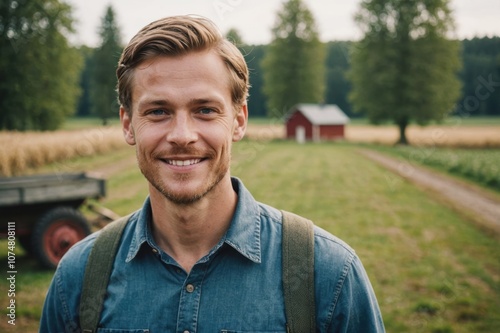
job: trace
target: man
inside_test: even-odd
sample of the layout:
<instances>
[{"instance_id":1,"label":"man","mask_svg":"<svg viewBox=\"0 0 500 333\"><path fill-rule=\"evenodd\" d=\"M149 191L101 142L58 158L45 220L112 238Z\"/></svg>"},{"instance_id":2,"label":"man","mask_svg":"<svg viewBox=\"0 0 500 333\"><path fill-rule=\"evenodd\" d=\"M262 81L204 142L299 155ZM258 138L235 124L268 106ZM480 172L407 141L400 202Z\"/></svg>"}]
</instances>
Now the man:
<instances>
[{"instance_id":1,"label":"man","mask_svg":"<svg viewBox=\"0 0 500 333\"><path fill-rule=\"evenodd\" d=\"M117 71L121 121L126 142L135 146L139 168L148 181L149 195L142 209L133 214L124 230L116 256L99 322L99 332L286 332L286 323L281 273L281 244L282 216L280 211L255 201L239 180L231 177L229 171L232 143L243 139L247 123L248 70L243 57L236 47L223 38L211 21L199 17L182 16L166 18L152 23L141 30L123 51ZM384 328L375 296L362 264L352 249L340 240L319 228L314 227L316 322L317 332L383 332ZM45 302L39 332L80 332L79 305L85 266L97 232L74 246L60 262Z\"/></svg>"}]
</instances>

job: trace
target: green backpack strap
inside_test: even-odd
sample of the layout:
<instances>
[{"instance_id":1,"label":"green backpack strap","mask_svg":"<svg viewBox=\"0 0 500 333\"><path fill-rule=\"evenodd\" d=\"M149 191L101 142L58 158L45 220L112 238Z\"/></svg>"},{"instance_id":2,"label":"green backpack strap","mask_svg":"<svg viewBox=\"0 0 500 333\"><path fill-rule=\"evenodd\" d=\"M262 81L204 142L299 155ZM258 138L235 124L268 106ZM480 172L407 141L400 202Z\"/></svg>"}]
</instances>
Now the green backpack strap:
<instances>
[{"instance_id":1,"label":"green backpack strap","mask_svg":"<svg viewBox=\"0 0 500 333\"><path fill-rule=\"evenodd\" d=\"M283 282L285 306L288 333L315 333L315 298L314 275L314 238L313 223L309 220L289 212L282 211L283 216L282 257Z\"/></svg>"},{"instance_id":2,"label":"green backpack strap","mask_svg":"<svg viewBox=\"0 0 500 333\"><path fill-rule=\"evenodd\" d=\"M79 312L80 320L80 327L83 333L95 333L97 330L107 288L113 265L123 231L132 213L109 224L100 231L100 233L96 239L89 256L85 271L80 302L80 308Z\"/></svg>"}]
</instances>

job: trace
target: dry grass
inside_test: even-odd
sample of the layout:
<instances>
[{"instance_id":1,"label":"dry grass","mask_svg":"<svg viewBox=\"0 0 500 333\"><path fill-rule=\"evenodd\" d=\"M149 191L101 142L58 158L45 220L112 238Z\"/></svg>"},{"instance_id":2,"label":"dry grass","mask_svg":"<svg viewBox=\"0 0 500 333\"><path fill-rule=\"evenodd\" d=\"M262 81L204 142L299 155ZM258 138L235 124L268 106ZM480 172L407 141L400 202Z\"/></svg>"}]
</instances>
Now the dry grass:
<instances>
[{"instance_id":1,"label":"dry grass","mask_svg":"<svg viewBox=\"0 0 500 333\"><path fill-rule=\"evenodd\" d=\"M500 147L500 126L475 126L461 125L455 126L446 125L442 126L428 126L424 127L416 126L410 126L407 130L407 137L412 145L431 147L474 148L496 148ZM346 141L357 143L372 143L388 145L392 145L396 143L399 135L398 128L394 126L352 125L347 125L345 131ZM285 127L281 124L249 124L246 136L251 139L265 140L285 138Z\"/></svg>"},{"instance_id":2,"label":"dry grass","mask_svg":"<svg viewBox=\"0 0 500 333\"><path fill-rule=\"evenodd\" d=\"M407 137L411 144L418 146L434 147L473 148L487 148L500 147L500 126L430 126L424 127L414 126L410 126L407 131ZM346 139L350 142L375 143L391 145L395 143L398 138L398 129L393 126L346 126Z\"/></svg>"},{"instance_id":3,"label":"dry grass","mask_svg":"<svg viewBox=\"0 0 500 333\"><path fill-rule=\"evenodd\" d=\"M90 156L104 153L121 146L125 145L121 129L120 127L97 128L74 131L36 132L0 132L0 175L7 176L12 176L25 173L30 168L35 168L50 163L65 160L76 157Z\"/></svg>"},{"instance_id":4,"label":"dry grass","mask_svg":"<svg viewBox=\"0 0 500 333\"><path fill-rule=\"evenodd\" d=\"M0 176L11 176L23 174L29 169L39 167L48 163L65 160L76 157L90 156L107 152L111 150L125 145L120 127L97 128L71 131L43 132L0 132ZM479 148L500 147L500 126L461 126L430 126L426 127L410 126L407 132L408 139L413 145L432 147L460 147ZM394 126L347 125L346 130L346 141L361 143L375 143L389 145L394 144L398 138L398 129ZM285 138L285 126L280 123L272 123L268 124L248 124L246 137L253 140L268 140Z\"/></svg>"},{"instance_id":5,"label":"dry grass","mask_svg":"<svg viewBox=\"0 0 500 333\"><path fill-rule=\"evenodd\" d=\"M285 127L282 123L270 124L256 124L248 123L245 137L249 139L256 140L269 140L283 138L285 137Z\"/></svg>"}]
</instances>

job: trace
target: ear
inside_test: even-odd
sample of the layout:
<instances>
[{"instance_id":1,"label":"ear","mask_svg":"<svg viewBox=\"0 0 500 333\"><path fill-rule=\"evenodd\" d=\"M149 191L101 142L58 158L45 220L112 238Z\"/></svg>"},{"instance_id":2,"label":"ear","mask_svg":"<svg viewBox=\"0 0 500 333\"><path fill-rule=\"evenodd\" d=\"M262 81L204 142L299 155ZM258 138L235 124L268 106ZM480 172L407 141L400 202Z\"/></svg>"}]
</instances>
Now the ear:
<instances>
[{"instance_id":1,"label":"ear","mask_svg":"<svg viewBox=\"0 0 500 333\"><path fill-rule=\"evenodd\" d=\"M131 122L131 115L125 110L123 106L121 106L120 109L120 119L125 140L129 145L134 145L136 144L134 131Z\"/></svg>"},{"instance_id":2,"label":"ear","mask_svg":"<svg viewBox=\"0 0 500 333\"><path fill-rule=\"evenodd\" d=\"M238 111L236 115L234 120L233 137L232 141L235 142L239 141L243 138L246 131L246 129L248 121L248 112L247 105L243 104Z\"/></svg>"}]
</instances>

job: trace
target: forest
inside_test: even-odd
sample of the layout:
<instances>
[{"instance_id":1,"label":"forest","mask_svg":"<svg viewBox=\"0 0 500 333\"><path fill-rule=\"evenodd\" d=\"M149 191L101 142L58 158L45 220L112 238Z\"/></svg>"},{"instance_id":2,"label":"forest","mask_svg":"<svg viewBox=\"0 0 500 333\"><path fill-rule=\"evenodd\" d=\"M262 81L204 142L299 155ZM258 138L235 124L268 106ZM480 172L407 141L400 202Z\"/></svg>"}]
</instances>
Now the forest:
<instances>
[{"instance_id":1,"label":"forest","mask_svg":"<svg viewBox=\"0 0 500 333\"><path fill-rule=\"evenodd\" d=\"M456 113L466 113L471 116L500 116L500 74L500 37L485 37L461 40L461 56L463 63L459 76L462 83L462 94L457 104ZM350 67L350 48L354 42L350 41L332 41L326 43L326 70L325 74L326 88L324 102L330 104L336 104L347 114L351 117L363 117L363 115L353 113L351 105L347 97L350 91L351 86L346 74ZM262 91L263 75L260 65L266 51L267 45L242 45L241 49L245 55L250 71L250 81L252 86L248 103L251 117L267 117L266 98ZM81 75L81 86L83 93L80 99L77 116L90 116L89 77L92 49L82 47L87 63Z\"/></svg>"}]
</instances>

